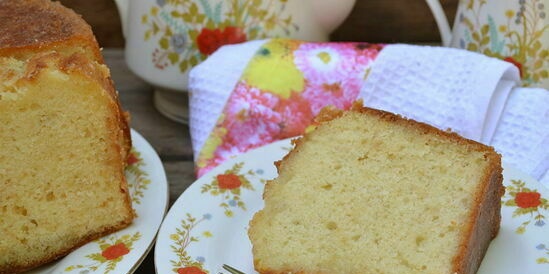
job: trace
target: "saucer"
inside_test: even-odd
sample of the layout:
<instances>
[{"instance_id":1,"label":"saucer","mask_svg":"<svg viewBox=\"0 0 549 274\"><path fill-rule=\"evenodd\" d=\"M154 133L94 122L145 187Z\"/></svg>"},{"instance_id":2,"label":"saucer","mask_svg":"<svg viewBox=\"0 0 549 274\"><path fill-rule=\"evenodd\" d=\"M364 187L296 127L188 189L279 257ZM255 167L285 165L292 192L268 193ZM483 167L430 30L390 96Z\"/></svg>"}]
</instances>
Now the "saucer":
<instances>
[{"instance_id":1,"label":"saucer","mask_svg":"<svg viewBox=\"0 0 549 274\"><path fill-rule=\"evenodd\" d=\"M170 209L160 228L155 247L155 264L157 273L189 273L194 270L198 273L226 273L222 265L227 264L247 274L256 274L253 263L252 246L247 234L249 222L255 213L263 207L263 190L265 183L277 176L277 169L274 163L286 155L293 147L289 138L258 148L237 156L226 161L194 182L177 200ZM497 237L493 240L477 273L486 274L547 273L549 258L549 226L547 219L549 208L547 201L549 190L545 188L536 180L504 162L503 183L506 188L506 193L502 198L501 214L502 218L501 227ZM536 192L542 199L537 207L526 210L515 203L518 192ZM237 174L241 185L229 191L218 188L218 176Z\"/></svg>"}]
</instances>

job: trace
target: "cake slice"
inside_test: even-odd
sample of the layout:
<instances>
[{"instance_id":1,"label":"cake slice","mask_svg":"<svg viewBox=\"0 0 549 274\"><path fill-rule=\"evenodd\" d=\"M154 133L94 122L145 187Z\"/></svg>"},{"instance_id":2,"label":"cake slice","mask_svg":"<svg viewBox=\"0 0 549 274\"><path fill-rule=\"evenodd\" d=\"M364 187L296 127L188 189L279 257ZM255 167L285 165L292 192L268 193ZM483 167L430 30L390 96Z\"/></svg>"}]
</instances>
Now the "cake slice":
<instances>
[{"instance_id":1,"label":"cake slice","mask_svg":"<svg viewBox=\"0 0 549 274\"><path fill-rule=\"evenodd\" d=\"M491 241L498 233L500 222L500 200L503 194L501 158L492 148L436 128L383 111L355 106L352 110L344 112L334 110L321 112L318 127L295 142L295 148L277 164L279 176L265 185L264 197L265 207L252 218L248 233L252 244L255 269L260 273L394 273L471 274L476 272Z\"/></svg>"},{"instance_id":2,"label":"cake slice","mask_svg":"<svg viewBox=\"0 0 549 274\"><path fill-rule=\"evenodd\" d=\"M63 256L75 248L99 237L127 226L132 222L133 214L124 171L131 142L127 119L121 108L107 68L104 64L99 48L90 28L79 15L57 3L47 0L0 0L0 236L0 273L14 273L26 270Z\"/></svg>"}]
</instances>

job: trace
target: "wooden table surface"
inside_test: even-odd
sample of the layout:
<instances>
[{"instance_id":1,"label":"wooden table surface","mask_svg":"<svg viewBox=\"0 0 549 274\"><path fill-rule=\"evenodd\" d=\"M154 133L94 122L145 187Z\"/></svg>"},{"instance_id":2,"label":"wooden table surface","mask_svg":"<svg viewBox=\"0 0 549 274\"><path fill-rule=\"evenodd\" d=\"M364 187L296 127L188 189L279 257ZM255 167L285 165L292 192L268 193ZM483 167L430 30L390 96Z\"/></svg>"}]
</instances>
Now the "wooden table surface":
<instances>
[{"instance_id":1,"label":"wooden table surface","mask_svg":"<svg viewBox=\"0 0 549 274\"><path fill-rule=\"evenodd\" d=\"M131 118L130 126L138 132L149 142L159 155L165 169L169 185L170 201L170 207L184 190L195 181L192 149L188 126L171 121L160 114L153 105L153 88L135 75L129 70L125 62L123 50L119 49L104 49L103 54L106 62L111 71L112 78L119 93L122 106L126 110L130 112ZM154 247L134 274L155 274L153 255L154 255Z\"/></svg>"}]
</instances>

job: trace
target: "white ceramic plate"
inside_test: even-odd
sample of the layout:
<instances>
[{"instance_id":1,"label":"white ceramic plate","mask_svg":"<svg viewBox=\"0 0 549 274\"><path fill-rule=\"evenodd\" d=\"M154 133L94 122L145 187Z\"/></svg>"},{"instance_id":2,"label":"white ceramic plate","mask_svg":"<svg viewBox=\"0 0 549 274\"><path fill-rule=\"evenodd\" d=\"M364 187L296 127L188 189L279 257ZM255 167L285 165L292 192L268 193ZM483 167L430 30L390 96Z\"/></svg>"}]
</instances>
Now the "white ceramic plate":
<instances>
[{"instance_id":1,"label":"white ceramic plate","mask_svg":"<svg viewBox=\"0 0 549 274\"><path fill-rule=\"evenodd\" d=\"M254 273L250 242L247 236L248 223L254 213L263 207L262 194L265 181L276 177L275 161L281 159L291 148L290 140L283 140L254 150L227 161L196 181L179 197L168 213L160 229L155 249L155 263L157 273L202 273L227 273L221 266L227 264L248 274ZM503 201L501 230L498 236L492 243L478 273L483 274L512 274L521 273L538 274L549 273L549 219L549 204L547 200L549 192L533 179L510 167L504 165L504 183L507 189ZM531 197L540 194L539 204L533 204ZM518 208L517 200L519 205L529 208Z\"/></svg>"},{"instance_id":2,"label":"white ceramic plate","mask_svg":"<svg viewBox=\"0 0 549 274\"><path fill-rule=\"evenodd\" d=\"M34 274L69 274L74 273L78 274L107 273L116 274L133 273L151 249L166 210L168 205L168 185L163 166L157 154L147 141L138 133L132 129L132 137L133 147L126 173L133 207L137 216L129 227L89 243L75 250L65 257L40 268L27 272Z\"/></svg>"}]
</instances>

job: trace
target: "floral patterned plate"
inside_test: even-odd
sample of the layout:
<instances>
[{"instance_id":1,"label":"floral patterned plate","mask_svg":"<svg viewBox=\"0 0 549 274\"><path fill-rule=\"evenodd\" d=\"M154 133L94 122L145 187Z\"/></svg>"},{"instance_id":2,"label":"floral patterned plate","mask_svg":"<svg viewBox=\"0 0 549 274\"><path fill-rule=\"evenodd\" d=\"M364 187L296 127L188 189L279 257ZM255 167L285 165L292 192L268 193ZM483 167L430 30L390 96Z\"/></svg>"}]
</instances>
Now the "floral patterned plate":
<instances>
[{"instance_id":1,"label":"floral patterned plate","mask_svg":"<svg viewBox=\"0 0 549 274\"><path fill-rule=\"evenodd\" d=\"M248 152L225 162L200 178L187 189L174 204L168 213L160 229L155 249L155 262L157 273L199 274L204 273L227 273L222 267L224 263L249 274L254 273L250 242L247 236L248 224L254 213L263 207L262 195L265 182L275 177L277 173L273 163L283 157L292 147L288 138ZM502 200L502 225L499 235L492 243L478 273L483 274L512 274L521 273L538 274L549 273L549 219L549 191L533 179L511 167L504 165L504 183L506 187L506 193Z\"/></svg>"},{"instance_id":2,"label":"floral patterned plate","mask_svg":"<svg viewBox=\"0 0 549 274\"><path fill-rule=\"evenodd\" d=\"M168 206L168 185L163 166L157 154L147 141L133 129L131 133L133 145L126 170L126 174L133 207L137 217L129 227L89 243L72 252L64 258L27 273L31 274L86 274L99 273L108 274L133 273L151 249L158 230Z\"/></svg>"}]
</instances>

